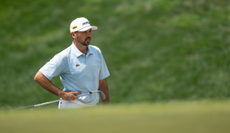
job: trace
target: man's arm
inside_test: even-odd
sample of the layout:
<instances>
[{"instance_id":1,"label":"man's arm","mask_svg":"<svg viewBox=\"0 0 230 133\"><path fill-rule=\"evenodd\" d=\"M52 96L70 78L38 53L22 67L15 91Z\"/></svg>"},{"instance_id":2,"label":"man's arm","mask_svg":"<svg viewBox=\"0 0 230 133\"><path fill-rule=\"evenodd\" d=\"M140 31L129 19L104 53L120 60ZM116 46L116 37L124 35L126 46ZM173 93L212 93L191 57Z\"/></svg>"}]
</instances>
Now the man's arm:
<instances>
[{"instance_id":1,"label":"man's arm","mask_svg":"<svg viewBox=\"0 0 230 133\"><path fill-rule=\"evenodd\" d=\"M100 80L99 83L99 90L100 90L105 94L106 98L106 99L103 100L102 98L102 101L104 104L109 104L110 102L109 98L109 94L108 87L106 79L102 79L104 80Z\"/></svg>"},{"instance_id":2,"label":"man's arm","mask_svg":"<svg viewBox=\"0 0 230 133\"><path fill-rule=\"evenodd\" d=\"M60 97L64 100L68 100L69 101L77 99L77 95L76 97L75 94L81 94L81 92L65 92L60 89L57 87L48 79L39 71L38 71L35 76L34 79L38 84L48 91Z\"/></svg>"}]
</instances>

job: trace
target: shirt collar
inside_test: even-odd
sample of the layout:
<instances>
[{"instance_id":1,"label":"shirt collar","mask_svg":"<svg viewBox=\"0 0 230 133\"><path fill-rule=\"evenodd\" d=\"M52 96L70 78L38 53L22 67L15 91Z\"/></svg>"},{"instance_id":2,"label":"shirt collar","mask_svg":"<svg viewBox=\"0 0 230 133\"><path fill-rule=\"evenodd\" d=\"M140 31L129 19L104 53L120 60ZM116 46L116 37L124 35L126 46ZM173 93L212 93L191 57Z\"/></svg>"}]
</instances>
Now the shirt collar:
<instances>
[{"instance_id":1,"label":"shirt collar","mask_svg":"<svg viewBox=\"0 0 230 133\"><path fill-rule=\"evenodd\" d=\"M76 56L78 57L82 55L85 55L73 44L75 43L72 43L71 48ZM88 47L87 56L93 54L93 51L90 45Z\"/></svg>"},{"instance_id":2,"label":"shirt collar","mask_svg":"<svg viewBox=\"0 0 230 133\"><path fill-rule=\"evenodd\" d=\"M89 44L88 46L88 50L87 55L89 55L93 54L93 51L91 46Z\"/></svg>"}]
</instances>

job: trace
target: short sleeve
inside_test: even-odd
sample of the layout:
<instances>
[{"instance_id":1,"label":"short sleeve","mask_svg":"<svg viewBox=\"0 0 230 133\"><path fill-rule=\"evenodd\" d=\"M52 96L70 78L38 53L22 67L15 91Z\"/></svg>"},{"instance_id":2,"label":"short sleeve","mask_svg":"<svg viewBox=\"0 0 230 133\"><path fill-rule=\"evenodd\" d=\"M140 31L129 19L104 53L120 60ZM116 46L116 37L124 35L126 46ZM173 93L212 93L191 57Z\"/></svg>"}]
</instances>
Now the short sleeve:
<instances>
[{"instance_id":1,"label":"short sleeve","mask_svg":"<svg viewBox=\"0 0 230 133\"><path fill-rule=\"evenodd\" d=\"M101 80L107 78L109 75L110 77L110 74L105 61L103 56L101 52L101 68L99 76L99 80Z\"/></svg>"},{"instance_id":2,"label":"short sleeve","mask_svg":"<svg viewBox=\"0 0 230 133\"><path fill-rule=\"evenodd\" d=\"M61 74L63 70L64 70L67 63L66 62L66 58L60 54L55 55L49 62L47 62L39 71L50 80L54 77Z\"/></svg>"}]
</instances>

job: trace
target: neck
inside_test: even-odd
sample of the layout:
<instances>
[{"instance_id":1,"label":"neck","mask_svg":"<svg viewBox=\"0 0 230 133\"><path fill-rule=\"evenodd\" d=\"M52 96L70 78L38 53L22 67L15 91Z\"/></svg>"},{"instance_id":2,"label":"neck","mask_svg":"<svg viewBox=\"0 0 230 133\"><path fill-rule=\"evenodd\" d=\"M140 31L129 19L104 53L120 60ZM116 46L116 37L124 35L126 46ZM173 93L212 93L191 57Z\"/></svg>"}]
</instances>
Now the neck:
<instances>
[{"instance_id":1,"label":"neck","mask_svg":"<svg viewBox=\"0 0 230 133\"><path fill-rule=\"evenodd\" d=\"M79 50L80 51L84 54L86 55L88 51L88 46L85 46L79 43L78 41L74 40L74 44Z\"/></svg>"}]
</instances>

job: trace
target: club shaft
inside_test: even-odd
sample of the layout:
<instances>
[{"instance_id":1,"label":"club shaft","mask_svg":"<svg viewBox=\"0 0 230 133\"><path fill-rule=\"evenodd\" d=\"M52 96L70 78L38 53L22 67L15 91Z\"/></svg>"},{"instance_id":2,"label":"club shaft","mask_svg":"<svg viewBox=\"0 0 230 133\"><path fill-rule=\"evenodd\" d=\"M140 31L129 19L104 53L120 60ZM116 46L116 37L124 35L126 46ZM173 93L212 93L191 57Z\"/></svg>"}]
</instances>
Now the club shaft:
<instances>
[{"instance_id":1,"label":"club shaft","mask_svg":"<svg viewBox=\"0 0 230 133\"><path fill-rule=\"evenodd\" d=\"M57 100L55 100L47 102L34 105L32 106L36 107L49 104L53 103L58 102L61 100L59 99Z\"/></svg>"},{"instance_id":2,"label":"club shaft","mask_svg":"<svg viewBox=\"0 0 230 133\"><path fill-rule=\"evenodd\" d=\"M36 107L49 104L53 103L58 102L61 100L59 99L57 100L55 100L42 103L29 106L17 109L15 110L20 110L30 108ZM98 91L88 92L90 93L85 93L77 95L78 97L81 96L89 95L93 93L99 93L102 99L105 99L105 96L103 92L99 90Z\"/></svg>"}]
</instances>

